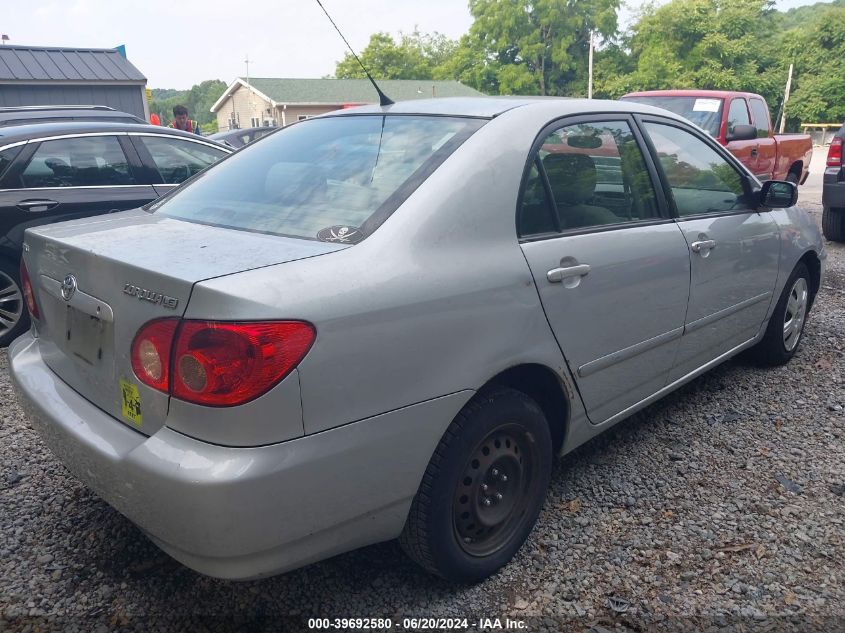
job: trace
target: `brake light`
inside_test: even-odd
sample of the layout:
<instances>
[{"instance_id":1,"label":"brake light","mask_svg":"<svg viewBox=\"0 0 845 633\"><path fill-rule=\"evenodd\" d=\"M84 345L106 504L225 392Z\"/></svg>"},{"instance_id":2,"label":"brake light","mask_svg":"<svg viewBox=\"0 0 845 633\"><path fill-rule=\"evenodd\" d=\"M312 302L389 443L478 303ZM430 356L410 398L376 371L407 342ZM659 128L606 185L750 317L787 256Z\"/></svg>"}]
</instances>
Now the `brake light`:
<instances>
[{"instance_id":1,"label":"brake light","mask_svg":"<svg viewBox=\"0 0 845 633\"><path fill-rule=\"evenodd\" d=\"M27 308L31 317L36 319L40 319L40 312L39 312L30 278L24 261L25 260L21 259L20 266L20 272L21 288Z\"/></svg>"},{"instance_id":2,"label":"brake light","mask_svg":"<svg viewBox=\"0 0 845 633\"><path fill-rule=\"evenodd\" d=\"M835 167L839 167L842 165L843 145L843 139L838 137L834 137L830 144L827 156L827 160L826 162L827 166Z\"/></svg>"},{"instance_id":3,"label":"brake light","mask_svg":"<svg viewBox=\"0 0 845 633\"><path fill-rule=\"evenodd\" d=\"M228 322L181 320L173 318L152 321L141 328L132 344L132 366L137 377L145 384L185 401L208 406L237 406L261 396L277 384L297 366L313 344L316 334L313 325L302 321Z\"/></svg>"}]
</instances>

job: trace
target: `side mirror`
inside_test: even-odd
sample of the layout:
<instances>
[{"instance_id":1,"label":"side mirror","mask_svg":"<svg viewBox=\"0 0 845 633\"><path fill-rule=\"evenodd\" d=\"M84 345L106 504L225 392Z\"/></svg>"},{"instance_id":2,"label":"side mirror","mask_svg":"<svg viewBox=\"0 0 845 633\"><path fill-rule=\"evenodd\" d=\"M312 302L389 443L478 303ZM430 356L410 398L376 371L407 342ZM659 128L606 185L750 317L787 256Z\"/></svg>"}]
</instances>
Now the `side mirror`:
<instances>
[{"instance_id":1,"label":"side mirror","mask_svg":"<svg viewBox=\"0 0 845 633\"><path fill-rule=\"evenodd\" d=\"M753 140L758 138L756 125L738 124L733 127L733 130L726 133L726 141L730 142L730 141Z\"/></svg>"},{"instance_id":2,"label":"side mirror","mask_svg":"<svg viewBox=\"0 0 845 633\"><path fill-rule=\"evenodd\" d=\"M760 206L766 207L771 209L792 207L797 203L798 195L797 186L792 182L771 180L763 183L759 196Z\"/></svg>"}]
</instances>

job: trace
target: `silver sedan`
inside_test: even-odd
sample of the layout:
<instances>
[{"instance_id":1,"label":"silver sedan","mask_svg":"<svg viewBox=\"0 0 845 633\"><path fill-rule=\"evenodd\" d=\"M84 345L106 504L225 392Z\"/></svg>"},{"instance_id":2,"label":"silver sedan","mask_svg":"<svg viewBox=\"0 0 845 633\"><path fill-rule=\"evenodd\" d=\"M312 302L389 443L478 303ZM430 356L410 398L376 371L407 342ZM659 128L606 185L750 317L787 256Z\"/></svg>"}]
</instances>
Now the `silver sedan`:
<instances>
[{"instance_id":1,"label":"silver sedan","mask_svg":"<svg viewBox=\"0 0 845 633\"><path fill-rule=\"evenodd\" d=\"M765 364L785 364L795 353L823 274L826 253L814 221L794 207L797 192L790 182L760 182L703 131L666 111L630 103L576 100L474 98L433 100L348 110L298 123L236 153L166 197L139 210L27 230L22 279L34 326L10 347L11 373L34 425L66 466L177 560L205 574L238 580L275 574L371 543L396 538L421 566L452 581L477 582L508 562L529 534L542 506L555 455L563 454L737 353L748 350Z\"/></svg>"}]
</instances>

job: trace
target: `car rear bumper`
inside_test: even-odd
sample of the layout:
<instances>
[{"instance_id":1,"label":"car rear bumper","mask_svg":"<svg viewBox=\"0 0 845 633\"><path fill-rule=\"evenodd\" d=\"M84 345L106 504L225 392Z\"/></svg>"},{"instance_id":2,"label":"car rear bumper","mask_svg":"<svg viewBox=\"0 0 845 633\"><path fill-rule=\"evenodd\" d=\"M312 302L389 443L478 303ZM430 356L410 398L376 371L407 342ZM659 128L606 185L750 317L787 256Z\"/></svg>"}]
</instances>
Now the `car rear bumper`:
<instances>
[{"instance_id":1,"label":"car rear bumper","mask_svg":"<svg viewBox=\"0 0 845 633\"><path fill-rule=\"evenodd\" d=\"M247 579L283 572L361 546L396 537L402 529L409 507L434 448L451 420L472 395L472 391L463 391L306 437L262 447L236 448L213 445L182 435L166 426L147 438L103 412L67 386L42 361L38 340L27 333L9 347L11 373L22 405L46 443L71 472L142 529L160 547L182 563L202 573L222 578Z\"/></svg>"},{"instance_id":2,"label":"car rear bumper","mask_svg":"<svg viewBox=\"0 0 845 633\"><path fill-rule=\"evenodd\" d=\"M845 182L839 180L840 168L828 168L823 175L823 183L822 200L823 206L830 208L845 208Z\"/></svg>"}]
</instances>

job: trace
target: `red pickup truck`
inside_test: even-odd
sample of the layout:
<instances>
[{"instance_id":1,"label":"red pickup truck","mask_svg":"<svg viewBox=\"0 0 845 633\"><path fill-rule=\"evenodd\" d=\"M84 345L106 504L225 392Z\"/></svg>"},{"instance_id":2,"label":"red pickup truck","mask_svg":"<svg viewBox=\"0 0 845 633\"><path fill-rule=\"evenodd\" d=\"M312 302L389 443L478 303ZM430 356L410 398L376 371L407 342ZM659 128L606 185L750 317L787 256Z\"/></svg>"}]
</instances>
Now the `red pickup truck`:
<instances>
[{"instance_id":1,"label":"red pickup truck","mask_svg":"<svg viewBox=\"0 0 845 633\"><path fill-rule=\"evenodd\" d=\"M803 184L807 178L812 152L812 141L810 136L801 134L779 135L773 134L769 110L763 97L754 93L704 90L659 90L629 93L621 99L664 108L684 117L701 127L736 156L744 165L762 181L771 180L788 180L797 184Z\"/></svg>"}]
</instances>

